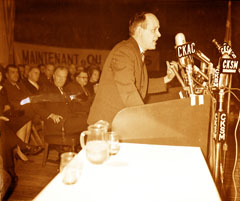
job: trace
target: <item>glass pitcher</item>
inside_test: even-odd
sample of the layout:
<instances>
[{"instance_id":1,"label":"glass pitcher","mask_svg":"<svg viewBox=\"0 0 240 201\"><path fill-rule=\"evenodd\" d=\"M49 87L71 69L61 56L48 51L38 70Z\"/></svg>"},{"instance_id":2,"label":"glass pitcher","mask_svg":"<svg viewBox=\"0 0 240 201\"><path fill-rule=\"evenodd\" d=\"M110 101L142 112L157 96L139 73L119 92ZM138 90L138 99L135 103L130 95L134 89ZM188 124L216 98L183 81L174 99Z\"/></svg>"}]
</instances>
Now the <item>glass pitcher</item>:
<instances>
[{"instance_id":1,"label":"glass pitcher","mask_svg":"<svg viewBox=\"0 0 240 201\"><path fill-rule=\"evenodd\" d=\"M108 159L109 153L109 147L107 139L107 136L106 127L103 125L94 124L89 126L87 131L83 131L81 134L80 139L80 143L83 149L85 149L87 158L91 163L96 164L101 164Z\"/></svg>"}]
</instances>

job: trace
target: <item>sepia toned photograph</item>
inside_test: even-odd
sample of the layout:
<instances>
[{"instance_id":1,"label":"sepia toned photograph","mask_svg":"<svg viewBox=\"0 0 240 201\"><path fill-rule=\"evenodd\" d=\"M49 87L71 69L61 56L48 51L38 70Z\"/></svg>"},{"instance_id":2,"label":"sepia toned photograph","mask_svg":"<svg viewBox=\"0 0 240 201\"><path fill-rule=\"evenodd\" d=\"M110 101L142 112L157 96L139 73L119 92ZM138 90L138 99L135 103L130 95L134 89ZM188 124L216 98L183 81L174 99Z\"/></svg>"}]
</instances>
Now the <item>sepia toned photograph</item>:
<instances>
[{"instance_id":1,"label":"sepia toned photograph","mask_svg":"<svg viewBox=\"0 0 240 201\"><path fill-rule=\"evenodd\" d=\"M239 155L240 89L240 69L239 65L240 47L240 0L38 0L0 0L0 201L170 201L240 201L240 159Z\"/></svg>"}]
</instances>

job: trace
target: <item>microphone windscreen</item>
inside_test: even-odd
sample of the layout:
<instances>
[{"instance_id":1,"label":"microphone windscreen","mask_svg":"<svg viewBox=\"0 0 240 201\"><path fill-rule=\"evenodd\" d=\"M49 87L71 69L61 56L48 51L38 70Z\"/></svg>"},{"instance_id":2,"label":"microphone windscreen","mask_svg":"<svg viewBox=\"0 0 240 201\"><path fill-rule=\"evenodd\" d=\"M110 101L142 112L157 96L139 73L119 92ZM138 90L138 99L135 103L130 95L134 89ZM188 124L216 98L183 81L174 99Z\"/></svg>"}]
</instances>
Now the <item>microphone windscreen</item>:
<instances>
[{"instance_id":1,"label":"microphone windscreen","mask_svg":"<svg viewBox=\"0 0 240 201\"><path fill-rule=\"evenodd\" d=\"M185 44L186 44L186 39L184 34L182 33L178 33L177 35L176 33L175 40L175 44L178 46Z\"/></svg>"}]
</instances>

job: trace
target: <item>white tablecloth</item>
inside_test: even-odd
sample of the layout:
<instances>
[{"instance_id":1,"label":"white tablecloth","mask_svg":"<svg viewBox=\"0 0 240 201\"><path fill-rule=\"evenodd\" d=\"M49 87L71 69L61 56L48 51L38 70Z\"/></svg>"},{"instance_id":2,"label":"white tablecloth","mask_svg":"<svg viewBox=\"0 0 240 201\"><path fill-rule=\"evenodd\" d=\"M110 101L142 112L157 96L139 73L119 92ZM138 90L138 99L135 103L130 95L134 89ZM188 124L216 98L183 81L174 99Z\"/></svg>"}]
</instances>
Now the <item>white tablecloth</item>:
<instances>
[{"instance_id":1,"label":"white tablecloth","mask_svg":"<svg viewBox=\"0 0 240 201\"><path fill-rule=\"evenodd\" d=\"M200 148L196 147L172 146L153 145L126 143L120 143L120 150L118 154L110 157L108 161L101 165L94 165L87 161L84 151L79 152L73 160L71 165L76 166L79 174L78 182L70 186L62 183L62 173L58 174L39 194L33 201L73 201L77 200L88 201L95 201L99 200L110 201L189 201L214 201L221 200Z\"/></svg>"}]
</instances>

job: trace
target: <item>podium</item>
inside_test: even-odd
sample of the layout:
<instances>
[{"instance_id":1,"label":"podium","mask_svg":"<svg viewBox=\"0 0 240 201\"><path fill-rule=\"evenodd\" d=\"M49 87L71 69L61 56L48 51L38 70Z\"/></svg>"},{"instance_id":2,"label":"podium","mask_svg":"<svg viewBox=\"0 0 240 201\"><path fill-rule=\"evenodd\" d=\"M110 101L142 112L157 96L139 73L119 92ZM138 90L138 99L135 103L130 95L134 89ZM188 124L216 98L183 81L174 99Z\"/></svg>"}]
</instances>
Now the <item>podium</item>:
<instances>
[{"instance_id":1,"label":"podium","mask_svg":"<svg viewBox=\"0 0 240 201\"><path fill-rule=\"evenodd\" d=\"M120 136L120 141L125 142L131 142L149 144L169 145L192 146L196 146L201 148L203 154L207 159L210 130L211 112L211 97L208 95L203 95L203 104L199 104L197 99L196 105L191 105L191 98L178 99L132 107L125 108L117 113L112 122L112 130L117 132ZM198 99L198 96L195 97Z\"/></svg>"}]
</instances>

